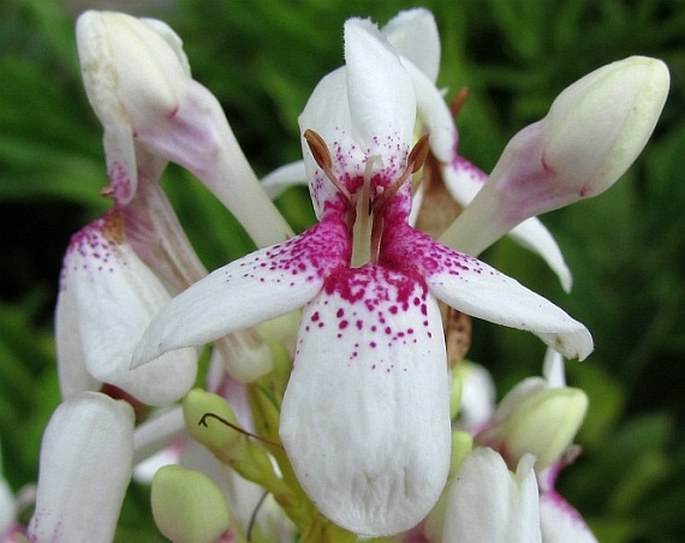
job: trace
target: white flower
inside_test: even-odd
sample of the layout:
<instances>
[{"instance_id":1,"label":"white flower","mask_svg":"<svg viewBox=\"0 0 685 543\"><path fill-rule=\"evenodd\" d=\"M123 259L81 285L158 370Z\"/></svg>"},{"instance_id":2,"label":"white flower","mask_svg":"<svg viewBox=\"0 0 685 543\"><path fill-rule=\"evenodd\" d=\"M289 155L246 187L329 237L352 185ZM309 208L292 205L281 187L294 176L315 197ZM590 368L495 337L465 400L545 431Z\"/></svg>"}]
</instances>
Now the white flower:
<instances>
[{"instance_id":1,"label":"white flower","mask_svg":"<svg viewBox=\"0 0 685 543\"><path fill-rule=\"evenodd\" d=\"M293 370L283 401L280 433L298 478L319 509L336 523L358 533L380 535L404 531L423 518L438 500L448 474L450 437L449 398L444 339L437 298L468 314L533 332L567 356L584 358L593 348L588 330L557 307L474 258L449 250L407 224L411 201L409 176L421 166L427 147L423 139L410 154L417 107L414 78L371 22L353 19L345 23L345 65L320 81L300 118L304 156L313 201L320 223L283 244L263 249L219 269L174 299L154 320L134 356L136 365L175 348L200 344L305 305Z\"/></svg>"}]
</instances>

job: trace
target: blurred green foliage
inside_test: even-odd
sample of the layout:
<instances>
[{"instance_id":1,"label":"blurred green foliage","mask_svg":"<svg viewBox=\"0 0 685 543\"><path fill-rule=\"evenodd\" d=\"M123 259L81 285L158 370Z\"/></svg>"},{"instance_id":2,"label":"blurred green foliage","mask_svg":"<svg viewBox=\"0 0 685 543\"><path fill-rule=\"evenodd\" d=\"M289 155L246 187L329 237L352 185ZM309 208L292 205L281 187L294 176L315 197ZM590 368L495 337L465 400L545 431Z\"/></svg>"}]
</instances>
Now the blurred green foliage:
<instances>
[{"instance_id":1,"label":"blurred green foliage","mask_svg":"<svg viewBox=\"0 0 685 543\"><path fill-rule=\"evenodd\" d=\"M135 3L137 14L164 18L183 38L195 77L217 95L258 175L300 157L297 116L319 77L342 63L342 22L351 15L369 16L382 24L400 9L423 4L434 11L444 44L440 80L450 98L463 85L472 91L459 119L461 153L486 169L492 167L508 138L524 125L542 116L556 94L571 82L600 65L637 53L663 58L671 68L672 91L663 116L645 152L620 183L605 195L543 217L562 247L576 278L572 295L565 295L552 275L538 259L504 239L483 258L560 304L592 330L597 350L585 363L568 363L569 382L585 388L591 399L590 415L578 439L585 453L560 479L562 492L586 515L599 538L607 543L672 542L685 540L685 318L685 190L682 186L685 150L685 0L548 0L372 1L181 0L154 3L154 10ZM0 278L0 432L4 473L15 489L35 480L41 432L58 399L51 324L62 254L71 234L108 207L98 191L107 184L99 126L88 105L80 82L73 33L75 10L52 0L3 0L0 5L0 237L3 250ZM180 169L170 166L164 183L199 253L210 269L242 254L252 246L230 215ZM489 366L503 391L521 377L539 372L544 348L534 337L477 322L471 358ZM133 487L122 518L120 541L161 541L150 526L145 490ZM312 223L313 217L305 190L290 189L278 204L298 231ZM80 2L92 6L115 6L115 2Z\"/></svg>"}]
</instances>

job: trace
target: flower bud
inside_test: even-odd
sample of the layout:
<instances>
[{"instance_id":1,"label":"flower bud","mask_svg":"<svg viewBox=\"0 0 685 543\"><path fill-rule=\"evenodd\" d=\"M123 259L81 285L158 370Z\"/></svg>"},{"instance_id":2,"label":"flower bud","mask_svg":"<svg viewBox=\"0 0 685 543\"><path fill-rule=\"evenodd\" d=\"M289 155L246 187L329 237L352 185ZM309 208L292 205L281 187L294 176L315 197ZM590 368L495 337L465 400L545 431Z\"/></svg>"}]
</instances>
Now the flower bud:
<instances>
[{"instance_id":1,"label":"flower bud","mask_svg":"<svg viewBox=\"0 0 685 543\"><path fill-rule=\"evenodd\" d=\"M170 28L160 21L139 19L121 13L88 11L79 16L76 27L76 36L84 83L90 103L105 129L105 147L107 152L108 170L115 199L122 204L128 203L135 195L138 181L133 137L151 131L161 118L171 117L178 107L183 88L191 80L189 67L180 39Z\"/></svg>"},{"instance_id":2,"label":"flower bud","mask_svg":"<svg viewBox=\"0 0 685 543\"><path fill-rule=\"evenodd\" d=\"M654 128L665 102L669 87L669 74L665 63L656 59L634 56L607 65L592 72L565 89L555 100L545 118L522 129L508 143L483 188L441 238L443 242L471 254L478 254L518 224L529 218L570 204L584 198L595 196L608 189L630 166L644 147Z\"/></svg>"},{"instance_id":3,"label":"flower bud","mask_svg":"<svg viewBox=\"0 0 685 543\"><path fill-rule=\"evenodd\" d=\"M128 205L136 195L138 183L138 157L146 153L161 161L172 161L184 167L200 179L235 216L258 245L265 246L282 241L292 235L292 231L261 187L235 137L215 96L192 78L181 40L165 23L150 19L139 19L122 13L87 11L77 21L77 41L84 82L89 99L104 128L104 143L113 197L121 205Z\"/></svg>"},{"instance_id":4,"label":"flower bud","mask_svg":"<svg viewBox=\"0 0 685 543\"><path fill-rule=\"evenodd\" d=\"M230 528L230 516L223 495L217 486L205 475L197 471L187 469L177 465L170 465L159 469L153 478L151 490L151 503L154 520L163 535L175 543L216 543Z\"/></svg>"},{"instance_id":5,"label":"flower bud","mask_svg":"<svg viewBox=\"0 0 685 543\"><path fill-rule=\"evenodd\" d=\"M183 414L188 431L192 437L217 455L222 460L234 456L242 451L246 441L245 436L237 430L226 426L222 420L236 426L239 424L231 408L223 397L200 389L192 389L183 400Z\"/></svg>"},{"instance_id":6,"label":"flower bud","mask_svg":"<svg viewBox=\"0 0 685 543\"><path fill-rule=\"evenodd\" d=\"M569 387L547 388L542 380L528 379L513 389L502 401L495 417L495 424L478 435L476 441L502 451L509 457L510 464L515 462L529 452L537 458L535 466L538 471L547 468L562 455L572 442L585 416L588 406L588 397L582 390Z\"/></svg>"},{"instance_id":7,"label":"flower bud","mask_svg":"<svg viewBox=\"0 0 685 543\"><path fill-rule=\"evenodd\" d=\"M642 151L656 124L664 105L669 87L669 71L662 61L646 57L634 56L604 66L585 76L564 90L553 103L544 121L542 163L545 168L557 174L557 183L565 185L569 192L564 199L548 204L558 207L580 198L595 196L609 188L627 169Z\"/></svg>"}]
</instances>

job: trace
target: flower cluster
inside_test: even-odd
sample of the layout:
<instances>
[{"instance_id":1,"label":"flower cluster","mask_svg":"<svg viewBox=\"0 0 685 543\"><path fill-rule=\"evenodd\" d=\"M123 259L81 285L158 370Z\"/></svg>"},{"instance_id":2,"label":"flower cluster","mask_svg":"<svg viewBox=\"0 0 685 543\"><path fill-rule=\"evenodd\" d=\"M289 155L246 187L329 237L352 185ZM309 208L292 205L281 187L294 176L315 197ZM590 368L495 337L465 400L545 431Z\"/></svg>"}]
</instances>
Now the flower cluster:
<instances>
[{"instance_id":1,"label":"flower cluster","mask_svg":"<svg viewBox=\"0 0 685 543\"><path fill-rule=\"evenodd\" d=\"M654 128L668 91L668 71L660 61L636 56L604 66L571 85L557 97L546 116L514 136L489 176L459 155L456 122L436 84L440 59L439 35L431 12L418 9L401 13L382 28L363 18L344 23L344 65L320 79L299 118L303 160L278 170L260 184L246 160L214 95L192 78L179 36L159 21L106 12L85 12L77 23L78 48L87 95L103 127L112 210L74 235L64 259L57 310L58 367L63 401L51 419L43 440L35 513L28 528L29 541L111 541L130 477L152 483L151 508L160 532L173 541L288 541L355 541L358 536L393 537L400 541L593 541L580 515L553 490L556 474L574 455L572 441L585 415L587 400L582 391L565 386L561 357L585 359L594 347L589 331L557 306L478 259L477 255L506 233L544 257L568 291L572 279L555 242L535 216L607 190L637 157ZM259 249L208 274L193 250L158 182L168 161L177 163L201 180L242 224ZM467 315L533 333L551 349L545 377L522 381L495 409L487 385L473 386L467 362L461 361L469 336ZM296 236L268 197L289 184L307 182L318 223ZM434 218L430 190L438 185L462 211L457 216ZM203 389L196 388L199 348L214 341Z\"/></svg>"}]
</instances>

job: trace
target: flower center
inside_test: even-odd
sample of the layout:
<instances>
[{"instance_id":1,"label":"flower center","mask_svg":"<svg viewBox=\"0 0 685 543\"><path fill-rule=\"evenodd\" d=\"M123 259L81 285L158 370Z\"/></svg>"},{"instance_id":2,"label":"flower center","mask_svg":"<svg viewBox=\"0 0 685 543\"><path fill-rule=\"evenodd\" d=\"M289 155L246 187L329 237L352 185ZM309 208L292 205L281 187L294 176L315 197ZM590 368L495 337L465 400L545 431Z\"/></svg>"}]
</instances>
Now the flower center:
<instances>
[{"instance_id":1,"label":"flower center","mask_svg":"<svg viewBox=\"0 0 685 543\"><path fill-rule=\"evenodd\" d=\"M382 166L380 156L371 156L366 160L362 186L352 194L332 170L332 160L329 148L321 136L309 128L303 134L317 164L347 202L345 219L351 231L352 243L352 252L351 267L357 268L369 263L377 262L387 212L398 192L424 164L429 151L428 136L422 135L409 154L405 169L387 188L379 185L372 187L372 180L376 166Z\"/></svg>"}]
</instances>

